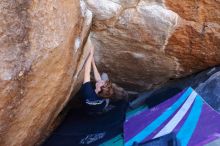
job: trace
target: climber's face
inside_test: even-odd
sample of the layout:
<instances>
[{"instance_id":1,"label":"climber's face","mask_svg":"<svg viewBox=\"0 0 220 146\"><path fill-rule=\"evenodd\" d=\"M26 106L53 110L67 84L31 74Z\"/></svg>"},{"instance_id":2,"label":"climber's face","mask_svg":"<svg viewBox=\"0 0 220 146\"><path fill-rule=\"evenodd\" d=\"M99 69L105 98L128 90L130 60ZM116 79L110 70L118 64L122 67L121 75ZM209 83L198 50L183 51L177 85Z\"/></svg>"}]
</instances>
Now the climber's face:
<instances>
[{"instance_id":1,"label":"climber's face","mask_svg":"<svg viewBox=\"0 0 220 146\"><path fill-rule=\"evenodd\" d=\"M96 83L96 87L95 92L98 93L100 92L102 87L104 86L105 82L106 81L101 80L97 82Z\"/></svg>"}]
</instances>

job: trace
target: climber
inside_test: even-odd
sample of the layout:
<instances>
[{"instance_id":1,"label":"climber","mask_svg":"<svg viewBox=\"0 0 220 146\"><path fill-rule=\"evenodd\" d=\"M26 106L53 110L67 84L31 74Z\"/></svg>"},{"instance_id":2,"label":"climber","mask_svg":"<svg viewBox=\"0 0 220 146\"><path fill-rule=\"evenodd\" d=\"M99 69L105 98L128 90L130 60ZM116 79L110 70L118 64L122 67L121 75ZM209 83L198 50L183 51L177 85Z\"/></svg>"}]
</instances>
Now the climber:
<instances>
[{"instance_id":1,"label":"climber","mask_svg":"<svg viewBox=\"0 0 220 146\"><path fill-rule=\"evenodd\" d=\"M100 74L96 66L94 59L94 47L91 47L90 52L90 54L85 64L85 66L84 81L80 91L83 98L83 100L85 104L86 110L89 114L93 114L102 113L112 109L108 106L110 102L119 101L117 100L127 99L128 95L126 91L123 88L119 87L115 84L111 83L111 82L108 78L107 74L103 73L101 77ZM94 89L91 81L90 78L91 66L93 69L94 76L96 83L95 82L95 87Z\"/></svg>"}]
</instances>

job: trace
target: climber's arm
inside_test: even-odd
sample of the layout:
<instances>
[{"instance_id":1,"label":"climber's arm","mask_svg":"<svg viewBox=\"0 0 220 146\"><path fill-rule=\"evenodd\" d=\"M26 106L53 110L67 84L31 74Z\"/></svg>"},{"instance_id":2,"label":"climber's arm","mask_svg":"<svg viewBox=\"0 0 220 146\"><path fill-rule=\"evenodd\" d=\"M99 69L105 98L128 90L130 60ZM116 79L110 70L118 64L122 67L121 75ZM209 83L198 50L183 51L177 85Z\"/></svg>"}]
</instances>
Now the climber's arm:
<instances>
[{"instance_id":1,"label":"climber's arm","mask_svg":"<svg viewBox=\"0 0 220 146\"><path fill-rule=\"evenodd\" d=\"M93 51L90 51L90 54L88 58L87 59L85 66L84 80L83 84L84 83L91 81L90 80L90 79L91 65L93 57Z\"/></svg>"},{"instance_id":2,"label":"climber's arm","mask_svg":"<svg viewBox=\"0 0 220 146\"><path fill-rule=\"evenodd\" d=\"M95 63L94 56L92 60L92 65L95 79L96 81L100 81L101 79L100 73L99 72Z\"/></svg>"},{"instance_id":3,"label":"climber's arm","mask_svg":"<svg viewBox=\"0 0 220 146\"><path fill-rule=\"evenodd\" d=\"M100 73L99 72L96 66L94 58L93 57L92 63L94 75L96 81L100 81L101 79Z\"/></svg>"}]
</instances>

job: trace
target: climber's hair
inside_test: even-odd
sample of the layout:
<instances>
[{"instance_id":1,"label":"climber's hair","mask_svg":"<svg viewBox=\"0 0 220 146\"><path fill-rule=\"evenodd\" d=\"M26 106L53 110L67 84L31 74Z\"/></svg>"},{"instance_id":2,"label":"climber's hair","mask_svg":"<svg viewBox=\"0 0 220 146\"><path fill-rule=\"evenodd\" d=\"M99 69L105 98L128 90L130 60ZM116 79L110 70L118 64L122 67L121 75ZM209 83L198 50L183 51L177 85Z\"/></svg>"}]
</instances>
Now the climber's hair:
<instances>
[{"instance_id":1,"label":"climber's hair","mask_svg":"<svg viewBox=\"0 0 220 146\"><path fill-rule=\"evenodd\" d=\"M97 94L103 98L108 98L114 100L119 100L123 99L127 100L128 96L128 93L122 88L108 80L104 82L106 83L101 87L101 91Z\"/></svg>"},{"instance_id":2,"label":"climber's hair","mask_svg":"<svg viewBox=\"0 0 220 146\"><path fill-rule=\"evenodd\" d=\"M113 94L114 93L111 81L107 80L107 82L106 80L104 84L101 88L101 91L97 94L100 96L104 98L110 98Z\"/></svg>"}]
</instances>

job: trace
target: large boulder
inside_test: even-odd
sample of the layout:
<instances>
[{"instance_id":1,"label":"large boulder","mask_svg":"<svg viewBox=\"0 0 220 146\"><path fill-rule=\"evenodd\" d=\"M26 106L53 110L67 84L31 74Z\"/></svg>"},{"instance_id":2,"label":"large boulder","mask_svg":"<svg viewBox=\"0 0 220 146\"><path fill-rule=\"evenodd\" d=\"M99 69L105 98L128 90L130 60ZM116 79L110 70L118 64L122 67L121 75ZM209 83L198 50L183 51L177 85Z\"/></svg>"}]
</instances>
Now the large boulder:
<instances>
[{"instance_id":1,"label":"large boulder","mask_svg":"<svg viewBox=\"0 0 220 146\"><path fill-rule=\"evenodd\" d=\"M87 10L83 1L76 0L54 1L49 0L37 1L21 0L17 1L11 0L1 0L0 5L0 94L0 146L28 146L35 145L40 139L44 139L44 134L48 133L54 120L70 98L70 94L76 92L80 85L81 79L81 73L83 65L88 54L87 50L83 48L88 36L91 24L92 17L92 13Z\"/></svg>"},{"instance_id":2,"label":"large boulder","mask_svg":"<svg viewBox=\"0 0 220 146\"><path fill-rule=\"evenodd\" d=\"M92 29L92 39L96 48L96 59L98 66L101 70L109 73L111 78L114 82L118 83L130 90L135 90L140 91L153 88L159 86L163 83L172 78L179 78L202 70L212 66L220 64L220 8L220 3L215 0L202 0L198 1L184 0L97 0L84 0L89 8L94 14L94 19Z\"/></svg>"}]
</instances>

